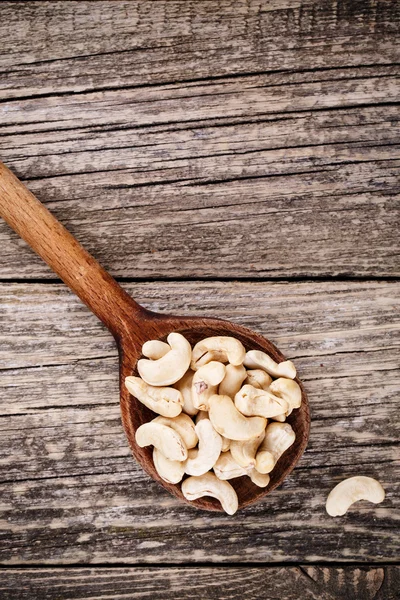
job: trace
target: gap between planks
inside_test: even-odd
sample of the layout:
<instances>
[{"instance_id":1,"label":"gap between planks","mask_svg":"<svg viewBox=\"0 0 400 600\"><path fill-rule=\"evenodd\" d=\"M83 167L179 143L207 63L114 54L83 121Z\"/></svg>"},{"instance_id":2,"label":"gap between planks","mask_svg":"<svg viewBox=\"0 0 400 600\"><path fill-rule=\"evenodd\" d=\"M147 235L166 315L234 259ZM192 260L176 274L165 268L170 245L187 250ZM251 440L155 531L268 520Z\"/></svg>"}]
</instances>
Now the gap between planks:
<instances>
[{"instance_id":1,"label":"gap between planks","mask_svg":"<svg viewBox=\"0 0 400 600\"><path fill-rule=\"evenodd\" d=\"M377 276L375 275L342 275L334 275L286 276L282 277L278 276L252 277L245 276L241 277L218 277L208 276L202 277L196 276L190 277L186 276L168 277L113 277L119 283L172 283L177 282L181 283L188 282L194 283L196 282L203 283L222 283L227 282L232 283L236 282L245 283L310 283L317 282L321 283L338 282L366 282L396 282L400 281L400 276L392 275ZM49 276L49 278L30 278L0 277L0 284L34 284L59 285L63 283L61 279L56 278Z\"/></svg>"},{"instance_id":2,"label":"gap between planks","mask_svg":"<svg viewBox=\"0 0 400 600\"><path fill-rule=\"evenodd\" d=\"M76 569L89 569L93 567L98 568L116 569L125 568L133 569L150 568L180 568L184 569L211 568L232 569L240 568L245 569L249 569L253 568L266 570L276 568L296 567L301 568L303 565L302 561L292 561L265 563L257 562L238 562L232 561L231 563L209 562L184 563L180 562L157 562L156 563L148 562L129 564L121 562L113 563L104 562L94 563L70 563L55 564L31 563L11 565L0 563L0 570L43 569L55 570ZM313 566L318 567L338 568L349 567L358 567L363 568L371 566L385 567L386 566L400 566L400 559L390 560L386 559L381 562L366 563L349 559L344 561L319 561L303 564L307 567Z\"/></svg>"}]
</instances>

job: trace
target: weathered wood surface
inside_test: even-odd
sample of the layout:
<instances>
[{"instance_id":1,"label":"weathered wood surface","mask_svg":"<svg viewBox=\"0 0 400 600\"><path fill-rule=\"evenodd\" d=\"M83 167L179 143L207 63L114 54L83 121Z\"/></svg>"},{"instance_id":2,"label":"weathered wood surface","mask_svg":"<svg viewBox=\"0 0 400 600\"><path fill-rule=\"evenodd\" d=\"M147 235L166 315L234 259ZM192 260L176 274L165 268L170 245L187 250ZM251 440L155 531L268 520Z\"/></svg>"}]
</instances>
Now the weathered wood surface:
<instances>
[{"instance_id":1,"label":"weathered wood surface","mask_svg":"<svg viewBox=\"0 0 400 600\"><path fill-rule=\"evenodd\" d=\"M131 459L119 418L116 350L111 336L62 285L28 283L55 277L1 221L0 242L0 563L17 568L0 570L1 599L139 597L299 598L377 600L398 599L399 570L387 564L398 561L399 451L398 405L399 389L399 181L400 1L309 0L121 1L104 2L0 2L0 158L14 170L109 271L118 277L173 280L125 285L137 299L155 310L231 318L265 334L296 362L310 397L312 416L311 443L300 464L283 486L264 501L233 518L197 512L181 505L146 477ZM378 506L361 503L341 519L330 519L323 510L327 493L342 477L362 473L377 477L387 489L386 501ZM181 565L209 562L243 563L243 568L184 569ZM310 277L362 277L368 282L311 282ZM284 283L212 282L216 279L279 279ZM78 564L132 564L135 568L78 568ZM314 566L315 561L341 562L345 568ZM245 567L296 562L301 567ZM179 565L149 570L140 563ZM77 565L74 569L46 569L46 565ZM172 281L182 278L212 280L208 283ZM344 566L354 561L365 563L365 568ZM19 569L25 564L43 569Z\"/></svg>"},{"instance_id":2,"label":"weathered wood surface","mask_svg":"<svg viewBox=\"0 0 400 600\"><path fill-rule=\"evenodd\" d=\"M399 56L399 2L308 2L276 0L269 2L107 2L1 3L0 36L4 50L0 57L0 156L114 275L125 277L278 278L334 275L397 276L400 271L396 245L399 222ZM51 272L0 222L0 243L4 257L0 265L0 278L52 278Z\"/></svg>"},{"instance_id":3,"label":"weathered wood surface","mask_svg":"<svg viewBox=\"0 0 400 600\"><path fill-rule=\"evenodd\" d=\"M157 600L171 599L186 600L197 598L204 600L222 599L227 600L239 600L245 597L249 600L264 598L271 600L297 600L301 597L308 600L397 600L400 583L400 568L385 566L370 569L360 568L332 568L303 565L296 568L220 568L216 567L192 568L100 568L52 569L0 569L0 592L2 600L32 600L38 598L72 600L111 598L127 600L148 597Z\"/></svg>"},{"instance_id":4,"label":"weathered wood surface","mask_svg":"<svg viewBox=\"0 0 400 600\"><path fill-rule=\"evenodd\" d=\"M323 2L311 0L234 1L155 1L138 2L5 2L1 12L0 35L2 46L0 65L2 71L1 90L3 97L9 97L78 92L95 89L121 88L174 81L274 71L301 70L310 66L314 69L397 63L399 56L398 24L400 20L399 2L369 0L362 2L328 0Z\"/></svg>"},{"instance_id":5,"label":"weathered wood surface","mask_svg":"<svg viewBox=\"0 0 400 600\"><path fill-rule=\"evenodd\" d=\"M399 336L399 282L332 283L158 283L125 285L129 292L146 306L158 311L228 317L266 335L295 361L310 397L312 427L309 447L299 465L282 487L262 502L233 517L198 512L179 503L148 478L133 461L119 421L117 359L112 337L64 286L45 284L1 284L0 385L1 524L0 561L4 564L38 563L51 564L122 562L127 563L188 563L202 561L240 562L395 561L399 554L398 536L399 460L398 396ZM328 492L341 478L362 473L379 478L387 492L385 502L378 506L362 503L342 518L331 519L323 508Z\"/></svg>"},{"instance_id":6,"label":"weathered wood surface","mask_svg":"<svg viewBox=\"0 0 400 600\"><path fill-rule=\"evenodd\" d=\"M35 156L35 140L27 142L25 134L4 137L4 161L21 177L27 179L29 187L114 275L128 277L214 277L217 262L219 277L284 277L339 274L391 276L399 274L399 260L395 251L399 222L399 129L394 107L385 109L365 109L361 112L349 111L338 120L331 114L299 116L280 122L177 131L172 133L152 128L155 138L147 137L148 147L101 149L101 143L134 145L140 134L125 132L93 134L84 130L73 147L81 145L81 150L72 150L70 138L55 144L62 150L60 154L49 140L48 155ZM0 271L1 278L53 277L53 273L1 222L0 239L3 255ZM43 137L40 151L46 148L46 134L34 134L34 138ZM52 131L50 139L63 139L65 133ZM83 150L92 136L96 150ZM306 137L317 145L307 145ZM360 125L364 117L368 124Z\"/></svg>"}]
</instances>

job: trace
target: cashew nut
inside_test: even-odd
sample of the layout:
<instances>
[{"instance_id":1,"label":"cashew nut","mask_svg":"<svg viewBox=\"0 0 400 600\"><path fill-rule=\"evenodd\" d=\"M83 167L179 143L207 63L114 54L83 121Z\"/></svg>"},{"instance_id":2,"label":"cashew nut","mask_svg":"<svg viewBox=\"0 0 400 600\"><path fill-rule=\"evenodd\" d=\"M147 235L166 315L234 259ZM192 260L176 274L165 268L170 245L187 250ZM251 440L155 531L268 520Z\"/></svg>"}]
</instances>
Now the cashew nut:
<instances>
[{"instance_id":1,"label":"cashew nut","mask_svg":"<svg viewBox=\"0 0 400 600\"><path fill-rule=\"evenodd\" d=\"M286 417L289 415L291 411L289 411L287 412L270 418L274 421L281 422L281 423L286 421Z\"/></svg>"},{"instance_id":2,"label":"cashew nut","mask_svg":"<svg viewBox=\"0 0 400 600\"><path fill-rule=\"evenodd\" d=\"M221 453L222 445L222 440L220 435L216 432L209 419L203 419L195 427L199 442L199 450L194 458L188 458L185 465L185 472L191 475L200 476L212 469Z\"/></svg>"},{"instance_id":3,"label":"cashew nut","mask_svg":"<svg viewBox=\"0 0 400 600\"><path fill-rule=\"evenodd\" d=\"M185 463L180 461L174 461L167 458L156 448L154 448L153 453L153 460L155 468L160 477L166 482L174 484L179 483L182 479L185 471L184 468Z\"/></svg>"},{"instance_id":4,"label":"cashew nut","mask_svg":"<svg viewBox=\"0 0 400 600\"><path fill-rule=\"evenodd\" d=\"M254 468L249 474L249 476L252 482L259 487L267 487L270 481L270 477L268 474L264 474L260 473Z\"/></svg>"},{"instance_id":5,"label":"cashew nut","mask_svg":"<svg viewBox=\"0 0 400 600\"><path fill-rule=\"evenodd\" d=\"M193 416L198 413L198 409L194 406L192 398L192 383L194 372L189 369L185 374L174 386L174 388L180 391L182 395L183 399L183 406L182 411L187 414Z\"/></svg>"},{"instance_id":6,"label":"cashew nut","mask_svg":"<svg viewBox=\"0 0 400 600\"><path fill-rule=\"evenodd\" d=\"M293 380L281 378L273 381L268 390L276 396L286 400L289 406L288 410L283 414L273 417L273 420L281 422L285 422L287 416L289 416L295 408L299 408L302 400L302 394L300 386Z\"/></svg>"},{"instance_id":7,"label":"cashew nut","mask_svg":"<svg viewBox=\"0 0 400 600\"><path fill-rule=\"evenodd\" d=\"M229 363L226 367L226 372L224 378L220 384L218 393L221 395L225 395L229 396L233 399L236 393L239 391L244 380L247 376L247 372L245 368L241 365L236 366Z\"/></svg>"},{"instance_id":8,"label":"cashew nut","mask_svg":"<svg viewBox=\"0 0 400 600\"><path fill-rule=\"evenodd\" d=\"M171 350L171 347L166 343L159 340L149 340L143 344L142 349L142 354L148 358L152 360L157 360L161 358Z\"/></svg>"},{"instance_id":9,"label":"cashew nut","mask_svg":"<svg viewBox=\"0 0 400 600\"><path fill-rule=\"evenodd\" d=\"M125 384L130 393L149 408L160 415L137 429L135 436L138 447L153 446L153 463L158 474L166 483L177 484L183 480L181 487L184 497L190 501L207 495L218 499L226 513L233 515L238 509L237 493L227 480L248 475L255 486L268 487L271 472L282 455L295 441L295 432L285 420L292 410L300 407L302 398L301 388L294 380L297 371L291 361L276 363L267 353L257 350L247 351L239 340L228 336L216 336L203 339L193 348L183 335L173 332L168 335L167 343L159 340L149 340L141 346L144 357L138 361L137 366L140 377L126 377ZM347 482L342 482L330 494L327 501L328 514L344 514L351 503L361 498L369 498L365 491L348 492L343 513L336 505L344 501L335 499L336 490ZM276 420L268 424L267 418ZM183 481L185 473L190 476ZM329 508L330 502L336 506Z\"/></svg>"},{"instance_id":10,"label":"cashew nut","mask_svg":"<svg viewBox=\"0 0 400 600\"><path fill-rule=\"evenodd\" d=\"M272 377L265 372L261 369L257 369L253 370L247 370L247 377L244 383L251 385L256 388L260 389L267 390L272 382Z\"/></svg>"},{"instance_id":11,"label":"cashew nut","mask_svg":"<svg viewBox=\"0 0 400 600\"><path fill-rule=\"evenodd\" d=\"M225 437L231 440L240 440L245 441L256 437L264 431L266 424L266 419L261 417L247 417L242 415L237 409L229 396L214 395L209 400L209 417L216 431Z\"/></svg>"},{"instance_id":12,"label":"cashew nut","mask_svg":"<svg viewBox=\"0 0 400 600\"><path fill-rule=\"evenodd\" d=\"M223 436L221 436L222 440L222 452L227 452L230 448L231 440Z\"/></svg>"},{"instance_id":13,"label":"cashew nut","mask_svg":"<svg viewBox=\"0 0 400 600\"><path fill-rule=\"evenodd\" d=\"M169 352L157 360L141 359L137 362L137 367L140 375L144 381L151 385L158 386L165 386L175 383L182 378L189 367L191 358L191 346L184 336L174 332L169 334L167 339L168 343L171 348Z\"/></svg>"},{"instance_id":14,"label":"cashew nut","mask_svg":"<svg viewBox=\"0 0 400 600\"><path fill-rule=\"evenodd\" d=\"M194 374L192 382L192 398L193 404L197 409L204 410L208 410L209 407L208 402L209 398L217 392L218 386L224 378L225 374L225 366L219 362L213 361L199 368Z\"/></svg>"},{"instance_id":15,"label":"cashew nut","mask_svg":"<svg viewBox=\"0 0 400 600\"><path fill-rule=\"evenodd\" d=\"M296 369L294 365L291 361L285 361L277 364L270 356L263 352L258 350L251 350L246 353L244 361L245 366L251 369L262 369L268 373L273 377L284 377L292 379L296 378Z\"/></svg>"},{"instance_id":16,"label":"cashew nut","mask_svg":"<svg viewBox=\"0 0 400 600\"><path fill-rule=\"evenodd\" d=\"M274 380L270 386L269 391L274 395L283 399L288 403L290 412L294 409L301 407L302 395L301 389L297 382L293 380L285 378L279 378Z\"/></svg>"},{"instance_id":17,"label":"cashew nut","mask_svg":"<svg viewBox=\"0 0 400 600\"><path fill-rule=\"evenodd\" d=\"M204 475L197 477L190 477L183 481L181 489L185 498L190 501L195 500L201 497L208 496L216 498L221 504L224 511L230 515L232 515L238 510L238 500L237 495L233 487L226 481L219 480L213 473L205 473Z\"/></svg>"},{"instance_id":18,"label":"cashew nut","mask_svg":"<svg viewBox=\"0 0 400 600\"><path fill-rule=\"evenodd\" d=\"M232 337L224 336L217 336L207 338L197 343L193 349L191 367L194 371L206 363L202 359L206 353L210 353L207 356L207 362L214 360L219 360L222 362L228 362L234 365L238 365L242 364L245 357L246 352L244 347L240 341Z\"/></svg>"},{"instance_id":19,"label":"cashew nut","mask_svg":"<svg viewBox=\"0 0 400 600\"><path fill-rule=\"evenodd\" d=\"M288 409L288 403L284 399L274 396L270 392L255 388L250 385L244 385L236 395L234 400L236 408L245 416L262 416L266 418L270 418L285 413Z\"/></svg>"},{"instance_id":20,"label":"cashew nut","mask_svg":"<svg viewBox=\"0 0 400 600\"><path fill-rule=\"evenodd\" d=\"M360 500L367 500L373 503L377 504L383 501L385 497L385 491L379 482L371 477L361 476L355 476L342 481L332 489L328 496L326 504L326 511L332 517L344 515L352 504Z\"/></svg>"},{"instance_id":21,"label":"cashew nut","mask_svg":"<svg viewBox=\"0 0 400 600\"><path fill-rule=\"evenodd\" d=\"M181 437L177 432L170 427L158 423L151 422L141 425L136 431L135 437L137 444L141 447L152 445L156 448L167 458L173 461L185 461L187 458L187 450Z\"/></svg>"},{"instance_id":22,"label":"cashew nut","mask_svg":"<svg viewBox=\"0 0 400 600\"><path fill-rule=\"evenodd\" d=\"M226 363L228 362L226 354L223 352L213 351L209 351L202 355L200 359L196 362L195 369L197 369L207 364L212 361L217 361L222 363ZM191 364L191 368L193 368L193 361Z\"/></svg>"},{"instance_id":23,"label":"cashew nut","mask_svg":"<svg viewBox=\"0 0 400 600\"><path fill-rule=\"evenodd\" d=\"M196 424L197 425L201 420L210 418L209 417L208 414L208 412L204 410L200 410L196 416L195 422Z\"/></svg>"},{"instance_id":24,"label":"cashew nut","mask_svg":"<svg viewBox=\"0 0 400 600\"><path fill-rule=\"evenodd\" d=\"M291 426L287 423L273 422L268 425L266 429L264 441L262 442L256 455L256 461L255 468L262 474L270 473L273 469L279 459L283 454L295 441L295 434Z\"/></svg>"},{"instance_id":25,"label":"cashew nut","mask_svg":"<svg viewBox=\"0 0 400 600\"><path fill-rule=\"evenodd\" d=\"M231 440L228 439L223 436L221 436L222 440L222 452L224 452L228 451L231 443ZM200 422L201 420L205 419L209 419L209 415L207 411L200 411L196 417L196 424Z\"/></svg>"},{"instance_id":26,"label":"cashew nut","mask_svg":"<svg viewBox=\"0 0 400 600\"><path fill-rule=\"evenodd\" d=\"M256 454L259 447L263 441L265 436L264 430L260 435L254 438L247 441L231 441L230 448L231 454L235 462L242 467L246 468L250 466L254 467L256 463Z\"/></svg>"},{"instance_id":27,"label":"cashew nut","mask_svg":"<svg viewBox=\"0 0 400 600\"><path fill-rule=\"evenodd\" d=\"M141 402L153 411L165 417L175 417L180 414L182 410L183 400L181 393L176 389L168 387L154 387L149 385L140 378L132 376L128 376L125 380L125 385L130 393Z\"/></svg>"},{"instance_id":28,"label":"cashew nut","mask_svg":"<svg viewBox=\"0 0 400 600\"><path fill-rule=\"evenodd\" d=\"M217 477L222 480L227 480L243 476L248 475L252 468L244 468L236 463L231 454L231 452L227 451L229 452L222 453L215 464L213 469Z\"/></svg>"},{"instance_id":29,"label":"cashew nut","mask_svg":"<svg viewBox=\"0 0 400 600\"><path fill-rule=\"evenodd\" d=\"M195 425L192 420L188 415L182 413L174 418L168 418L161 416L153 419L152 423L158 423L170 427L176 431L181 437L187 449L193 448L197 445L198 441L198 437L195 430Z\"/></svg>"}]
</instances>

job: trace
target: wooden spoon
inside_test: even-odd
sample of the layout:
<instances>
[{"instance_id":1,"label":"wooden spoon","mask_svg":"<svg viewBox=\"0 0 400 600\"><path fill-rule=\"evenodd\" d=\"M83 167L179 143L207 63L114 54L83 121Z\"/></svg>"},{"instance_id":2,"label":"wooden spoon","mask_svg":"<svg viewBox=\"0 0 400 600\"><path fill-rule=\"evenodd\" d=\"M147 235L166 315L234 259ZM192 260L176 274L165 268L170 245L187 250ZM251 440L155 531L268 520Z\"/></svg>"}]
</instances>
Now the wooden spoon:
<instances>
[{"instance_id":1,"label":"wooden spoon","mask_svg":"<svg viewBox=\"0 0 400 600\"><path fill-rule=\"evenodd\" d=\"M247 349L257 349L265 351L277 362L285 360L282 354L271 342L246 328L220 319L170 316L154 313L137 304L26 187L0 162L0 214L13 229L32 247L105 325L114 337L119 351L120 367L120 402L123 425L134 456L148 474L179 499L186 502L179 485L169 484L160 479L153 465L151 448L140 448L135 442L135 431L142 424L152 419L156 415L128 393L124 383L125 377L136 373L136 364L141 355L142 344L149 339L165 339L170 332L180 332L193 344L208 336L223 335L233 336L241 341ZM267 488L260 488L254 485L248 477L241 477L231 481L238 495L240 509L252 503L269 493L280 484L292 470L304 451L308 441L310 421L308 402L301 382L297 379L303 394L301 409L294 410L288 420L296 434L296 441L278 462L271 474L271 479ZM205 497L190 503L198 508L215 511L222 511L220 503L214 499Z\"/></svg>"}]
</instances>

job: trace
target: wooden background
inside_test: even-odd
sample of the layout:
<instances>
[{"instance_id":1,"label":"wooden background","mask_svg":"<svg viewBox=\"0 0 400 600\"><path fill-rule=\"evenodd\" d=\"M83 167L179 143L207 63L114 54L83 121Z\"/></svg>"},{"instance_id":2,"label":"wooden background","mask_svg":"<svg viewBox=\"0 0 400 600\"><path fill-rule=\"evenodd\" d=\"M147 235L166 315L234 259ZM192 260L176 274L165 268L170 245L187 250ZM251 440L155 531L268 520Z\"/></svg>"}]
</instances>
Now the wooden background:
<instances>
[{"instance_id":1,"label":"wooden background","mask_svg":"<svg viewBox=\"0 0 400 600\"><path fill-rule=\"evenodd\" d=\"M232 517L198 512L177 502L142 472L130 456L119 418L116 349L109 333L5 224L0 221L0 599L164 598L391 599L399 598L399 303L400 281L399 237L400 111L400 2L387 0L309 1L294 0L136 1L126 2L1 2L0 7L0 157L140 303L156 311L224 317L246 325L270 338L296 365L308 391L313 418L309 448L290 478L268 498ZM332 519L325 512L326 495L337 482L356 473L377 477L387 490L385 502L377 506L362 502L344 517Z\"/></svg>"}]
</instances>

